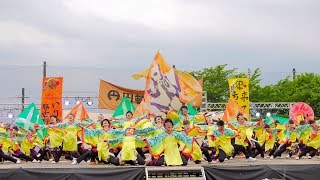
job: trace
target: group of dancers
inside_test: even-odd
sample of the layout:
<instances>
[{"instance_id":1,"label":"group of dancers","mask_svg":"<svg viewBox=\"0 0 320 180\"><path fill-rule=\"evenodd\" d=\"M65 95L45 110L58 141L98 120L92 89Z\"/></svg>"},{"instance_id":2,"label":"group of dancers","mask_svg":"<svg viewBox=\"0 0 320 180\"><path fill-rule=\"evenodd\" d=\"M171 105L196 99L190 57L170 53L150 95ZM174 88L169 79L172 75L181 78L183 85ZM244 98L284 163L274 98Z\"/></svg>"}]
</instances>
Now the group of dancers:
<instances>
[{"instance_id":1,"label":"group of dancers","mask_svg":"<svg viewBox=\"0 0 320 180\"><path fill-rule=\"evenodd\" d=\"M118 165L175 166L186 166L191 160L196 164L200 164L206 161L211 164L231 160L241 153L249 161L257 161L256 157L275 159L282 156L284 152L288 152L286 158L294 156L298 160L305 156L310 159L318 154L318 150L320 145L319 122L313 120L297 122L290 120L285 124L281 124L277 121L272 121L267 124L264 118L256 122L246 120L243 114L238 114L235 121L229 121L215 120L211 113L207 113L192 115L188 114L188 106L182 106L180 111L163 111L167 115L153 117L146 115L134 118L132 112L127 112L122 119L105 119L101 113L96 121L88 119L83 121L76 120L74 115L70 114L67 122L57 123L58 118L52 114L50 123L46 125L35 125L33 129L25 130L16 126L0 126L0 160L19 164L22 160L34 163L45 161L50 161L58 164L62 156L70 161L72 165L76 165L84 161L91 164L100 163ZM39 131L45 129L47 134L44 138L37 135Z\"/></svg>"}]
</instances>

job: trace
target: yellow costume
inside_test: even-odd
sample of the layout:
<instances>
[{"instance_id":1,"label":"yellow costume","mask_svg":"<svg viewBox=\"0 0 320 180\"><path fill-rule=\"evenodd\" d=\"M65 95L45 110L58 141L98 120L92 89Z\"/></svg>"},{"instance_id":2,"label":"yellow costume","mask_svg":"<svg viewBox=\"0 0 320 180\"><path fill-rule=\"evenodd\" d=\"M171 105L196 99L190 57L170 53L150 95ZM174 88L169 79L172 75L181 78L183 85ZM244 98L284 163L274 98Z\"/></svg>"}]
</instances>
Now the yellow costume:
<instances>
[{"instance_id":1,"label":"yellow costume","mask_svg":"<svg viewBox=\"0 0 320 180\"><path fill-rule=\"evenodd\" d=\"M233 151L233 147L231 143L231 140L235 135L233 131L231 129L225 128L222 134L218 129L213 131L213 134L215 139L214 141L216 145L217 150L220 149L224 151L227 155L227 156L231 156L231 155Z\"/></svg>"}]
</instances>

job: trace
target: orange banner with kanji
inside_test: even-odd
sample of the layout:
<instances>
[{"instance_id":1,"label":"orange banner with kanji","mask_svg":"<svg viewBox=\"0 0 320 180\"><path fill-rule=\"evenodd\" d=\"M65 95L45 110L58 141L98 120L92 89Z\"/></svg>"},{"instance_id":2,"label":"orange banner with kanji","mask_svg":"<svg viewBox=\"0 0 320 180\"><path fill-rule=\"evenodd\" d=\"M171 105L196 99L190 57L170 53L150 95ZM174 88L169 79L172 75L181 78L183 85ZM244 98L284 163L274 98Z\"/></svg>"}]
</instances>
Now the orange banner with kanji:
<instances>
[{"instance_id":1,"label":"orange banner with kanji","mask_svg":"<svg viewBox=\"0 0 320 180\"><path fill-rule=\"evenodd\" d=\"M244 109L247 114L249 114L250 107L249 100L249 79L247 78L231 78L233 79L228 79L230 95L230 99L237 103L242 109Z\"/></svg>"},{"instance_id":2,"label":"orange banner with kanji","mask_svg":"<svg viewBox=\"0 0 320 180\"><path fill-rule=\"evenodd\" d=\"M62 121L62 98L63 82L63 78L61 77L46 77L48 78L43 78L42 85L42 91L41 112L41 116L44 120L46 124L48 124L50 120L50 116L53 115L57 116L58 120Z\"/></svg>"},{"instance_id":3,"label":"orange banner with kanji","mask_svg":"<svg viewBox=\"0 0 320 180\"><path fill-rule=\"evenodd\" d=\"M114 110L116 109L123 98L123 97L127 97L136 107L141 102L144 96L144 90L140 90L130 89L118 86L106 81L102 80L100 80L99 98L98 107L101 109L105 109Z\"/></svg>"}]
</instances>

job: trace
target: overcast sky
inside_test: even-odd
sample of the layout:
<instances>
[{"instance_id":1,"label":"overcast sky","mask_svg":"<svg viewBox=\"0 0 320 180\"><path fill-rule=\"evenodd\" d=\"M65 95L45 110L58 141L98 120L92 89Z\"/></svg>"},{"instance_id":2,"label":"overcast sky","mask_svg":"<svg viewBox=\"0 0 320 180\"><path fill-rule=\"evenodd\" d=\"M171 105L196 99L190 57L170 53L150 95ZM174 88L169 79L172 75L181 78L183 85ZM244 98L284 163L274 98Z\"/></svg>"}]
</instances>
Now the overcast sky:
<instances>
[{"instance_id":1,"label":"overcast sky","mask_svg":"<svg viewBox=\"0 0 320 180\"><path fill-rule=\"evenodd\" d=\"M229 64L229 68L238 67L240 72L248 69L261 68L263 74L262 79L264 84L273 83L290 74L294 66L298 72L320 72L320 0L240 0L229 1L222 0L126 0L0 0L0 73L1 77L0 99L1 103L16 102L14 98L19 95L22 87L26 88L27 96L31 97L28 101L39 103L42 71L41 65L45 59L48 64L48 76L63 76L65 80L64 93L68 96L73 96L97 93L100 78L124 86L143 89L144 81L135 81L129 76L148 67L157 51L161 52L169 64L175 64L179 70L194 70L221 64Z\"/></svg>"}]
</instances>

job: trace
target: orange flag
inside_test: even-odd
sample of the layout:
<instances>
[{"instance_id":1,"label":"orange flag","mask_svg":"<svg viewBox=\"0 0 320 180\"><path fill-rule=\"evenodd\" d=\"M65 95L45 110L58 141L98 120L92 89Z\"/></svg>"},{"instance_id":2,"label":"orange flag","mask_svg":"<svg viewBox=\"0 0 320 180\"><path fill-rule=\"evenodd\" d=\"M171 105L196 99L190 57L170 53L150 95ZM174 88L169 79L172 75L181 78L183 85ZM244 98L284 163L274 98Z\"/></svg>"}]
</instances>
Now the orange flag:
<instances>
[{"instance_id":1,"label":"orange flag","mask_svg":"<svg viewBox=\"0 0 320 180\"><path fill-rule=\"evenodd\" d=\"M74 107L65 117L64 120L67 119L70 114L72 114L75 118L77 115L77 113L79 108L81 104L80 102L79 104Z\"/></svg>"},{"instance_id":2,"label":"orange flag","mask_svg":"<svg viewBox=\"0 0 320 180\"><path fill-rule=\"evenodd\" d=\"M225 122L230 120L233 121L237 120L237 118L236 118L239 113L243 114L245 118L247 118L249 121L249 114L241 107L234 101L231 99L230 98L226 106L223 117L222 118L223 122L224 120Z\"/></svg>"},{"instance_id":3,"label":"orange flag","mask_svg":"<svg viewBox=\"0 0 320 180\"><path fill-rule=\"evenodd\" d=\"M89 118L89 116L86 110L84 105L83 104L82 102L82 107L80 119L82 121Z\"/></svg>"},{"instance_id":4,"label":"orange flag","mask_svg":"<svg viewBox=\"0 0 320 180\"><path fill-rule=\"evenodd\" d=\"M81 102L73 108L70 112L71 113L69 113L65 116L64 120L67 119L69 118L67 117L71 114L75 116L74 117L77 119L80 119L82 121L89 118L89 116L84 106L83 102ZM80 107L81 107L81 110L80 117L77 117L78 112Z\"/></svg>"}]
</instances>

